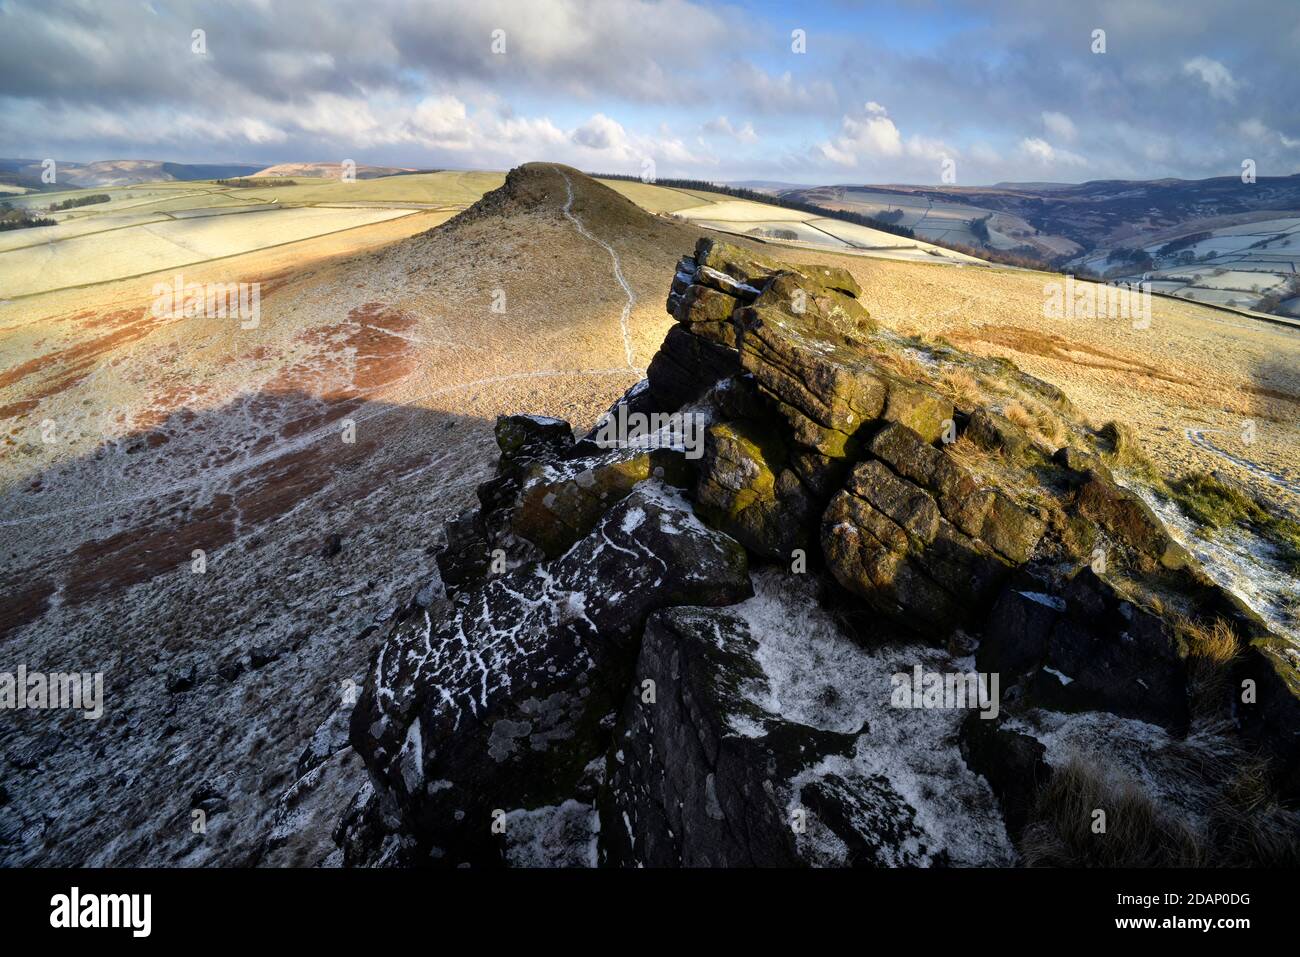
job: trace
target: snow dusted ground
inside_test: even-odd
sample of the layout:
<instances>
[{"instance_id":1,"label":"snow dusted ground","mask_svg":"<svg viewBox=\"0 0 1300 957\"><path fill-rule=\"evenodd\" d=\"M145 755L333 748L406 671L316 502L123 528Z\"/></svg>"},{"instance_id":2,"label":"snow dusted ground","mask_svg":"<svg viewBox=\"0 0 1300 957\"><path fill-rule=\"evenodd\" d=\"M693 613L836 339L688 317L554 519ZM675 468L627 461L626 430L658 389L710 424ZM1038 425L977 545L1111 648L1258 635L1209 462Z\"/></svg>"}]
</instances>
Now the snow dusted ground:
<instances>
[{"instance_id":1,"label":"snow dusted ground","mask_svg":"<svg viewBox=\"0 0 1300 957\"><path fill-rule=\"evenodd\" d=\"M767 683L755 682L743 693L762 711L812 728L858 735L852 755L826 757L791 780L786 806L796 809L803 788L832 774L853 782L881 777L917 811L915 820L931 852L946 851L953 865L996 866L1013 863L1014 855L995 799L985 780L968 769L959 750L958 731L969 712L961 709L907 709L891 706L892 675L911 672L918 663L926 671L972 673L975 661L919 644L890 645L867 649L851 639L817 600L815 582L775 570L765 570L754 575L755 597L729 609L746 621L757 644L756 657ZM799 838L801 847L815 863L832 866L844 863L846 851L838 839L810 820L809 832ZM741 724L736 733L753 735L756 729Z\"/></svg>"},{"instance_id":2,"label":"snow dusted ground","mask_svg":"<svg viewBox=\"0 0 1300 957\"><path fill-rule=\"evenodd\" d=\"M1079 758L1096 773L1103 774L1114 787L1134 786L1174 817L1198 829L1206 823L1206 814L1217 793L1213 783L1213 769L1234 766L1244 757L1223 735L1212 729L1194 731L1185 738L1177 738L1156 725L1099 711L1070 714L1035 709L1007 720L1005 729L1032 736L1046 747L1045 761L1056 770Z\"/></svg>"},{"instance_id":3,"label":"snow dusted ground","mask_svg":"<svg viewBox=\"0 0 1300 957\"><path fill-rule=\"evenodd\" d=\"M26 662L29 668L99 670L104 672L105 716L97 722L63 710L8 713L0 741L7 801L0 809L0 863L7 865L178 865L317 864L331 848L330 833L365 776L361 763L346 745L346 717L370 652L372 627L423 586L437 585L431 550L442 520L466 505L491 461L492 436L485 425L438 437L469 466L462 472L420 468L407 472L389 471L392 460L381 454L369 463L389 480L369 490L363 473L343 473L281 515L208 552L206 574L192 575L187 565L79 603L55 604L36 624L8 638L5 660ZM306 767L309 778L286 805L276 805ZM321 545L336 532L342 536L342 552L326 558ZM194 810L204 811L206 831L195 833Z\"/></svg>"},{"instance_id":4,"label":"snow dusted ground","mask_svg":"<svg viewBox=\"0 0 1300 957\"><path fill-rule=\"evenodd\" d=\"M1271 630L1290 639L1300 656L1300 589L1294 576L1279 561L1271 544L1240 528L1224 528L1214 533L1213 537L1204 536L1176 504L1135 483L1133 488L1156 513L1179 543L1195 556L1215 582L1235 594L1264 619Z\"/></svg>"}]
</instances>

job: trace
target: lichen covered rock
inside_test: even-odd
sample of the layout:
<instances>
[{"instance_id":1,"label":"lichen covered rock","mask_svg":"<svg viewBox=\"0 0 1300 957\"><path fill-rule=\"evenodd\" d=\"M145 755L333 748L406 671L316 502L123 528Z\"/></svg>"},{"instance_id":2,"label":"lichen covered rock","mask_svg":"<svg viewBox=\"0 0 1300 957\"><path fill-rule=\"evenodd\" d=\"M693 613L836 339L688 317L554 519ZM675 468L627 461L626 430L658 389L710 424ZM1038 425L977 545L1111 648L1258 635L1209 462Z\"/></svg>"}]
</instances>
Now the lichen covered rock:
<instances>
[{"instance_id":1,"label":"lichen covered rock","mask_svg":"<svg viewBox=\"0 0 1300 957\"><path fill-rule=\"evenodd\" d=\"M548 824L577 836L559 861L624 866L913 866L1011 863L1014 841L1038 827L1040 789L1060 784L1060 736L1099 727L1178 740L1179 748L1143 745L1132 767L1155 790L1196 779L1203 754L1261 754L1264 778L1283 795L1300 795L1300 657L1180 548L1140 489L1151 470L1131 430L1115 423L1094 431L1060 390L999 358L972 356L946 343L908 339L877 327L859 301L859 284L845 269L787 264L737 244L704 238L677 266L665 305L675 320L646 375L610 412L691 416L703 436L701 458L680 447L604 447L599 428L575 443L567 422L532 415L498 420L498 474L478 488L479 508L450 523L438 560L449 599L406 610L389 624L349 728L370 776L336 833L345 863L536 863L537 834ZM898 704L890 682L913 667L997 678L1001 685L988 714ZM1237 644L1207 651L1187 638L1192 621L1226 623ZM1193 809L1219 797L1187 799L1189 828L1208 827Z\"/></svg>"}]
</instances>

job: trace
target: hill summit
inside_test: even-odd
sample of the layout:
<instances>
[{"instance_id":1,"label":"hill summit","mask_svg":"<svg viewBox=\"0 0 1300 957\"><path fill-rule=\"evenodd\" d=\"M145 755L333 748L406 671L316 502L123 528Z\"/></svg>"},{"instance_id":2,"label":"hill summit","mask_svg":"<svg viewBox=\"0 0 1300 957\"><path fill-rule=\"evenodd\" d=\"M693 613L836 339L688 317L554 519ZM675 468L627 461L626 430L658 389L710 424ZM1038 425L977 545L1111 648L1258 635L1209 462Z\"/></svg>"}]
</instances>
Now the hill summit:
<instances>
[{"instance_id":1,"label":"hill summit","mask_svg":"<svg viewBox=\"0 0 1300 957\"><path fill-rule=\"evenodd\" d=\"M622 195L579 170L561 164L533 162L510 169L502 186L485 194L482 198L446 225L450 229L488 217L510 218L518 215L548 211L576 215L586 229L604 236L617 236L629 231L645 233L665 224Z\"/></svg>"}]
</instances>

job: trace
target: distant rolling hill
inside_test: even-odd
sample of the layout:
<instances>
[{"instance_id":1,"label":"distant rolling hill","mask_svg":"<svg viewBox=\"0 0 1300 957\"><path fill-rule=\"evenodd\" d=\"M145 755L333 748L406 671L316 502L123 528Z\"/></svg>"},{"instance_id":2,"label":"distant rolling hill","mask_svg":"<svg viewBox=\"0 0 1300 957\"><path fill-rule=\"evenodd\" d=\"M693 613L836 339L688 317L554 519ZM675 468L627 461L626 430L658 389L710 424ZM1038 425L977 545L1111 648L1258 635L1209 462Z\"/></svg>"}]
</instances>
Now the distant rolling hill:
<instances>
[{"instance_id":1,"label":"distant rolling hill","mask_svg":"<svg viewBox=\"0 0 1300 957\"><path fill-rule=\"evenodd\" d=\"M321 163L282 163L263 168L251 174L258 177L292 177L342 179L343 163L333 162ZM368 179L408 173L429 172L412 168L385 167L357 164L355 170L357 179Z\"/></svg>"},{"instance_id":2,"label":"distant rolling hill","mask_svg":"<svg viewBox=\"0 0 1300 957\"><path fill-rule=\"evenodd\" d=\"M0 159L0 182L36 190L135 185L141 183L167 181L189 181L251 175L261 169L261 165L239 164L188 164L151 160L112 160L83 163L56 161L54 185L42 182L43 159Z\"/></svg>"},{"instance_id":3,"label":"distant rolling hill","mask_svg":"<svg viewBox=\"0 0 1300 957\"><path fill-rule=\"evenodd\" d=\"M1294 313L1300 267L1300 176L1262 176L1248 184L1237 175L1197 180L1099 180L1079 184L1019 183L980 187L880 185L840 185L782 190L780 196L885 219L913 230L917 236L938 243L1013 254L1046 264L1090 271L1110 278L1159 280L1158 290L1221 305Z\"/></svg>"}]
</instances>

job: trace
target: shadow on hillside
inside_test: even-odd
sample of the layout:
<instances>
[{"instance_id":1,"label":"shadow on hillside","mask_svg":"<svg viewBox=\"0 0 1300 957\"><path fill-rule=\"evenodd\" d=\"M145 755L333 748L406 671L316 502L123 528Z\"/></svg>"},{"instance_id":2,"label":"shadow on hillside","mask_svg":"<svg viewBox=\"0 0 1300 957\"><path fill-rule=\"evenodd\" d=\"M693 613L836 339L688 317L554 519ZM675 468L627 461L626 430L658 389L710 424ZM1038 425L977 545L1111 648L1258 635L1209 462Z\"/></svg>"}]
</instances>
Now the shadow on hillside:
<instances>
[{"instance_id":1,"label":"shadow on hillside","mask_svg":"<svg viewBox=\"0 0 1300 957\"><path fill-rule=\"evenodd\" d=\"M492 466L491 422L478 417L355 398L322 398L291 391L247 394L220 408L205 410L178 409L152 427L100 443L92 452L36 473L0 495L0 616L0 640L41 616L53 601L74 605L168 574L189 573L199 551L208 561L217 550L239 540L249 552L260 548L287 516L376 496L393 496L400 507L401 489L409 483L420 484L424 503L443 485L473 484L476 465ZM335 532L347 538L347 520ZM431 540L440 526L431 522Z\"/></svg>"}]
</instances>

